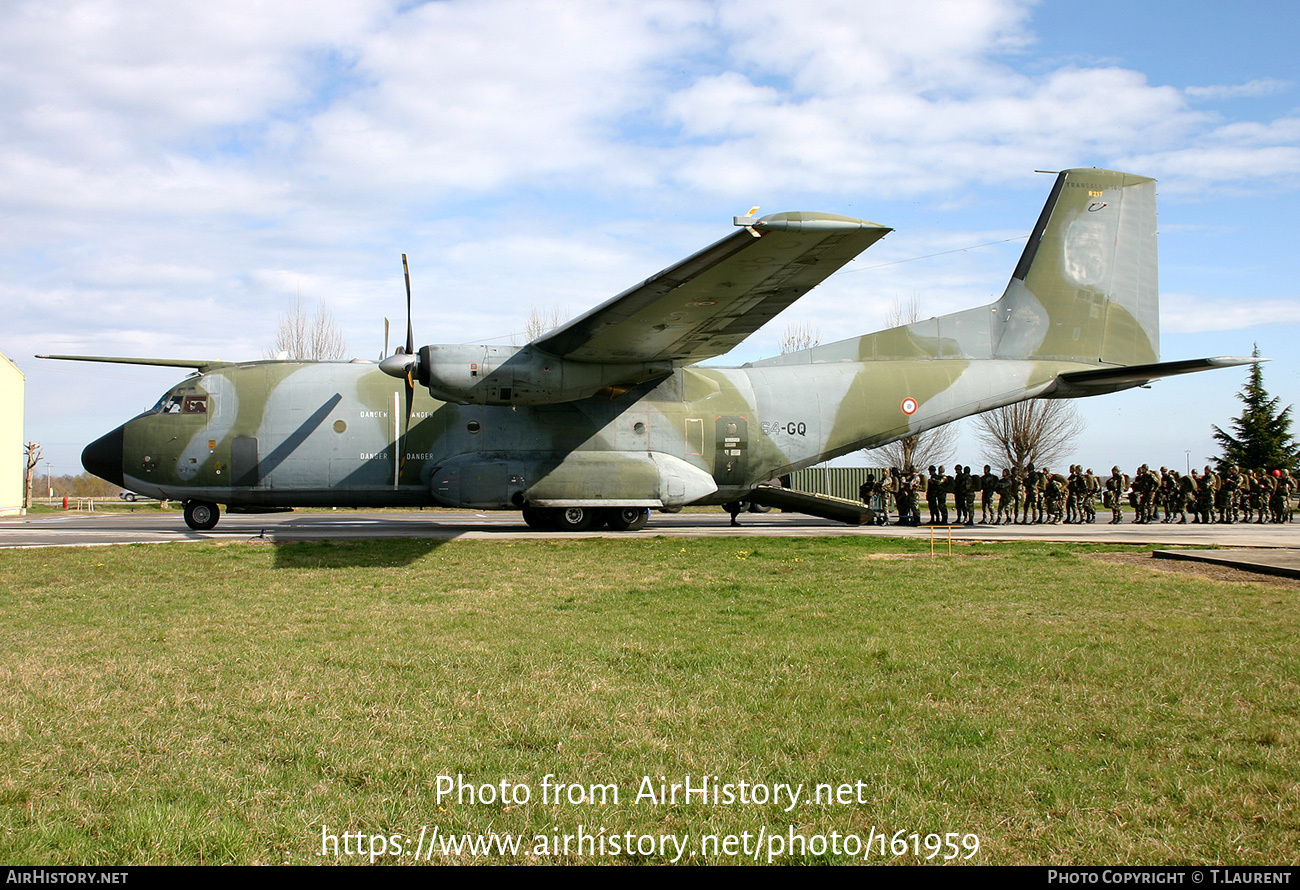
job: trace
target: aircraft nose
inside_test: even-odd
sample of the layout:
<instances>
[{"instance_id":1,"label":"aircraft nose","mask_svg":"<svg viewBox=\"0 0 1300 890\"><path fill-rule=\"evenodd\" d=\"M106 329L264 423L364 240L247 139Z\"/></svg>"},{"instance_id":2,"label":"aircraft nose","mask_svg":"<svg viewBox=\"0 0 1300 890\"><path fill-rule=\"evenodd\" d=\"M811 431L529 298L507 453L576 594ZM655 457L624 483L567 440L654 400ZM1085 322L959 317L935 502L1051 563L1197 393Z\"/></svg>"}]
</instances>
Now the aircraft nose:
<instances>
[{"instance_id":1,"label":"aircraft nose","mask_svg":"<svg viewBox=\"0 0 1300 890\"><path fill-rule=\"evenodd\" d=\"M125 487L123 479L123 446L125 425L120 427L89 444L83 451L81 459L84 468L89 472L116 485Z\"/></svg>"}]
</instances>

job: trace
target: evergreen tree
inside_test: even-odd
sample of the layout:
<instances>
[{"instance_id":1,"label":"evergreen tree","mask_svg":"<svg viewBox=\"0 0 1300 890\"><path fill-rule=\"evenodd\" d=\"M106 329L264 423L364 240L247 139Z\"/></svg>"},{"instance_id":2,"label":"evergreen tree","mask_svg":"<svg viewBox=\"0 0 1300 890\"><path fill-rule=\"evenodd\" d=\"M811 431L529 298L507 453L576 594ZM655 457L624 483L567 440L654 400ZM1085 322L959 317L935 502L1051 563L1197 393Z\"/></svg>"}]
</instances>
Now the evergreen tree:
<instances>
[{"instance_id":1,"label":"evergreen tree","mask_svg":"<svg viewBox=\"0 0 1300 890\"><path fill-rule=\"evenodd\" d=\"M1278 397L1270 398L1263 385L1261 364L1255 363L1251 367L1247 384L1238 396L1246 406L1242 414L1231 423L1235 436L1214 425L1214 438L1222 445L1223 455L1215 460L1221 472L1229 466L1236 465L1246 469L1300 469L1300 449L1290 432L1292 405L1278 412ZM1258 359L1259 351L1257 345L1251 354Z\"/></svg>"}]
</instances>

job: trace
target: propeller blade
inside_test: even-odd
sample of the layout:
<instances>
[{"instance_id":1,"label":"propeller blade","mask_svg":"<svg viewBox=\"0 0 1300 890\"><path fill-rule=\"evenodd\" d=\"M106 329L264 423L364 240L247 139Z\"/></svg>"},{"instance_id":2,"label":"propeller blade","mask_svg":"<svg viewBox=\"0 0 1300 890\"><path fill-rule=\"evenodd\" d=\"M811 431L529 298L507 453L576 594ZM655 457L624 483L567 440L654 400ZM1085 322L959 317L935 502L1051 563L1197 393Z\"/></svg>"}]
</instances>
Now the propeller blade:
<instances>
[{"instance_id":1,"label":"propeller blade","mask_svg":"<svg viewBox=\"0 0 1300 890\"><path fill-rule=\"evenodd\" d=\"M380 358L380 362L387 356L388 352L390 323L388 318L384 317L384 343Z\"/></svg>"},{"instance_id":2,"label":"propeller blade","mask_svg":"<svg viewBox=\"0 0 1300 890\"><path fill-rule=\"evenodd\" d=\"M412 301L409 268L406 254L402 254L402 258L407 300L407 331L404 360L400 367L394 362L390 368L381 368L387 373L404 378L405 409L404 426L399 451L400 456L398 472L399 477L405 464L411 417L413 412L413 400L415 387L414 374L419 360L415 353L411 305Z\"/></svg>"},{"instance_id":3,"label":"propeller blade","mask_svg":"<svg viewBox=\"0 0 1300 890\"><path fill-rule=\"evenodd\" d=\"M411 288L409 270L406 253L402 257L406 288L407 304L407 334L405 348L406 353L409 355L415 353L411 309Z\"/></svg>"},{"instance_id":4,"label":"propeller blade","mask_svg":"<svg viewBox=\"0 0 1300 890\"><path fill-rule=\"evenodd\" d=\"M411 394L418 371L419 358L415 351L413 329L411 317L411 286L407 257L404 253L402 257L407 299L407 331L405 347L399 346L395 352L379 362L380 370L392 377L403 378L407 381L408 423L410 410ZM387 348L388 320L386 320L385 351Z\"/></svg>"}]
</instances>

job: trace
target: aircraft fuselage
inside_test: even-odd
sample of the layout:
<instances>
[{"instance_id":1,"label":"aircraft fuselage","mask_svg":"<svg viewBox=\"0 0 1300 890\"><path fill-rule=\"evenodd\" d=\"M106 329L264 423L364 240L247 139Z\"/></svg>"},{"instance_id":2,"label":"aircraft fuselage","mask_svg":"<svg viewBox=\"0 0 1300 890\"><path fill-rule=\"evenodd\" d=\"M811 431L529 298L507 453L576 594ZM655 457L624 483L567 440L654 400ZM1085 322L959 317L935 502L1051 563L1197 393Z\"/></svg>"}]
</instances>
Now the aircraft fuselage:
<instances>
[{"instance_id":1,"label":"aircraft fuselage","mask_svg":"<svg viewBox=\"0 0 1300 890\"><path fill-rule=\"evenodd\" d=\"M665 507L733 502L774 476L1023 397L1079 363L936 360L848 362L745 368L679 368L667 377L616 396L529 407L460 405L438 401L416 389L407 432L403 386L370 363L257 362L194 375L172 388L155 407L87 447L85 462L92 471L152 497L252 506L453 506L489 509L579 506Z\"/></svg>"}]
</instances>

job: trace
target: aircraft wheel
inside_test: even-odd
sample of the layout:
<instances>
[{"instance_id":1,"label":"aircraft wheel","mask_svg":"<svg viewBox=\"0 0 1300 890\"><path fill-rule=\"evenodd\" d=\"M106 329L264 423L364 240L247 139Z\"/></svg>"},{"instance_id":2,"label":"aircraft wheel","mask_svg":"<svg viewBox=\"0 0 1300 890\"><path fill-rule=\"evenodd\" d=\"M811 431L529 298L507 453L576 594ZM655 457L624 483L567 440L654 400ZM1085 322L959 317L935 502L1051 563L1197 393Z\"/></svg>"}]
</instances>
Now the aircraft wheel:
<instances>
[{"instance_id":1,"label":"aircraft wheel","mask_svg":"<svg viewBox=\"0 0 1300 890\"><path fill-rule=\"evenodd\" d=\"M560 531L585 531L591 527L595 518L595 512L592 508L584 507L566 507L549 510L553 528Z\"/></svg>"},{"instance_id":2,"label":"aircraft wheel","mask_svg":"<svg viewBox=\"0 0 1300 890\"><path fill-rule=\"evenodd\" d=\"M649 516L649 508L637 507L628 508L614 508L608 511L607 523L612 530L619 531L635 531L644 528L648 522Z\"/></svg>"},{"instance_id":3,"label":"aircraft wheel","mask_svg":"<svg viewBox=\"0 0 1300 890\"><path fill-rule=\"evenodd\" d=\"M197 531L210 530L217 525L219 518L219 508L217 504L208 502L191 500L184 503L184 517L187 524L190 528Z\"/></svg>"},{"instance_id":4,"label":"aircraft wheel","mask_svg":"<svg viewBox=\"0 0 1300 890\"><path fill-rule=\"evenodd\" d=\"M547 511L543 509L527 507L522 510L523 518L528 527L537 530L552 530L554 529Z\"/></svg>"}]
</instances>

